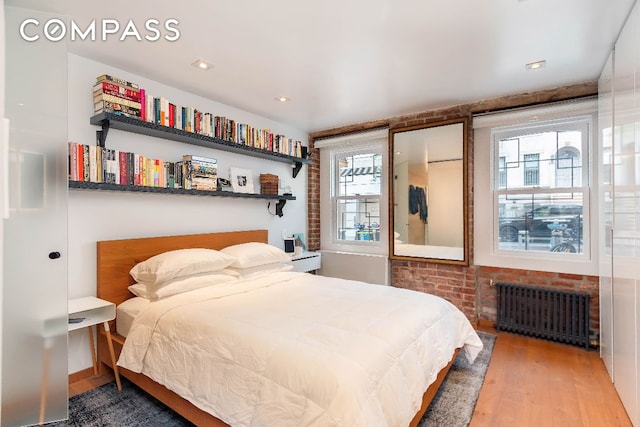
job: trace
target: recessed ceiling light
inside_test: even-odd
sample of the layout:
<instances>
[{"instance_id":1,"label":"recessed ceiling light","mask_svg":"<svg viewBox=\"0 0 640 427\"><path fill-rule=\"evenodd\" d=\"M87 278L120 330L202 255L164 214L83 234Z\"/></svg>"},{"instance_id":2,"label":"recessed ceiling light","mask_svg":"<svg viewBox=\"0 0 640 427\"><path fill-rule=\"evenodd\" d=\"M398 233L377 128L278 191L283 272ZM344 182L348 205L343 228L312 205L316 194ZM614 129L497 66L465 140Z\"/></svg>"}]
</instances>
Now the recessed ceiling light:
<instances>
[{"instance_id":1,"label":"recessed ceiling light","mask_svg":"<svg viewBox=\"0 0 640 427\"><path fill-rule=\"evenodd\" d=\"M199 59L195 61L191 64L191 65L202 70L206 71L213 67L214 66L210 64L203 60Z\"/></svg>"},{"instance_id":2,"label":"recessed ceiling light","mask_svg":"<svg viewBox=\"0 0 640 427\"><path fill-rule=\"evenodd\" d=\"M543 68L546 66L546 60L542 60L540 61L532 62L525 65L526 70L534 70L538 69Z\"/></svg>"},{"instance_id":3,"label":"recessed ceiling light","mask_svg":"<svg viewBox=\"0 0 640 427\"><path fill-rule=\"evenodd\" d=\"M279 96L274 99L280 102L289 102L291 99L289 97L283 96Z\"/></svg>"}]
</instances>

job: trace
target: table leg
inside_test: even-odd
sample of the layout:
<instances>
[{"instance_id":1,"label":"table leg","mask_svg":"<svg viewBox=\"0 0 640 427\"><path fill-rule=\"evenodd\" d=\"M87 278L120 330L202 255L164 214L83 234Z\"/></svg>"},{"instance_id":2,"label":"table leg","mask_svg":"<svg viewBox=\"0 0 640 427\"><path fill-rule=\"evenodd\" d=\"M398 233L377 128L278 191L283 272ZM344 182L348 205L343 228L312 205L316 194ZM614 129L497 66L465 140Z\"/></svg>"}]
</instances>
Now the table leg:
<instances>
[{"instance_id":1,"label":"table leg","mask_svg":"<svg viewBox=\"0 0 640 427\"><path fill-rule=\"evenodd\" d=\"M88 326L89 335L90 343L90 347L93 365L94 375L98 375L98 369L96 353L95 348L95 344L93 332L93 326Z\"/></svg>"},{"instance_id":2,"label":"table leg","mask_svg":"<svg viewBox=\"0 0 640 427\"><path fill-rule=\"evenodd\" d=\"M121 391L122 389L119 373L115 358L115 354L113 346L112 339L108 322L103 323L106 335L112 364L115 377L118 390Z\"/></svg>"}]
</instances>

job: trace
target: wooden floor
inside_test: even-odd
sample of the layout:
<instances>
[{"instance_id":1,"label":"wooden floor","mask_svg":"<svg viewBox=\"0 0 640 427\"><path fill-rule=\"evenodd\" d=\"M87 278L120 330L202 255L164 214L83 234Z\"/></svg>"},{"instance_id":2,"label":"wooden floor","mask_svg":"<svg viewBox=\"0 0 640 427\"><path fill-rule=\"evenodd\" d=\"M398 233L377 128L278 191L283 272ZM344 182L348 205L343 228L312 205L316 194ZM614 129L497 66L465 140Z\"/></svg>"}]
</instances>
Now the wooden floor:
<instances>
[{"instance_id":1,"label":"wooden floor","mask_svg":"<svg viewBox=\"0 0 640 427\"><path fill-rule=\"evenodd\" d=\"M470 427L532 426L541 427L589 427L632 427L631 423L616 393L597 351L586 351L580 348L507 333L498 333L492 357L474 413ZM112 376L92 376L70 383L70 397L114 380ZM481 328L493 333L491 329Z\"/></svg>"}]
</instances>

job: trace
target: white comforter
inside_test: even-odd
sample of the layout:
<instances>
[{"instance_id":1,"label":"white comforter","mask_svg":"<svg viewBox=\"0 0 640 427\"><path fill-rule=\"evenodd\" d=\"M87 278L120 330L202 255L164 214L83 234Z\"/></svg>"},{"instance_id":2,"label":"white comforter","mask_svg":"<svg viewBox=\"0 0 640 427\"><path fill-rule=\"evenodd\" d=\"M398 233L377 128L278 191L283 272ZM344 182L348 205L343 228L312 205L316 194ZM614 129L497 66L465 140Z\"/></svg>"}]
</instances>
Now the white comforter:
<instances>
[{"instance_id":1,"label":"white comforter","mask_svg":"<svg viewBox=\"0 0 640 427\"><path fill-rule=\"evenodd\" d=\"M177 295L152 303L135 319L117 365L146 375L232 426L367 426L407 426L421 405L422 394L435 379L438 371L450 361L455 348L462 346L468 360L473 361L482 347L481 341L464 315L450 303L432 295L396 288L293 272L281 272L262 277L221 284Z\"/></svg>"}]
</instances>

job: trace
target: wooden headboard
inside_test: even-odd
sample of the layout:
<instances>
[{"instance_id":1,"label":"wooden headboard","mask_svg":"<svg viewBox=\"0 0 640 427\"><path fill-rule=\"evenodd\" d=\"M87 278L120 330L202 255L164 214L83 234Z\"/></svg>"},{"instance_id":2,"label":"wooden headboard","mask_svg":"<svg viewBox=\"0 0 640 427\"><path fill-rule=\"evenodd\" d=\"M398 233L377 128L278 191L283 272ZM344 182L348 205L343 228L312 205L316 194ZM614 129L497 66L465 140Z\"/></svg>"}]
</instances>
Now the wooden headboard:
<instances>
[{"instance_id":1,"label":"wooden headboard","mask_svg":"<svg viewBox=\"0 0 640 427\"><path fill-rule=\"evenodd\" d=\"M194 248L220 249L235 244L250 242L259 242L268 243L268 230L251 230L242 231L184 235L100 241L97 242L97 297L118 304L133 296L127 288L134 282L129 272L134 265L155 255L171 250Z\"/></svg>"}]
</instances>

